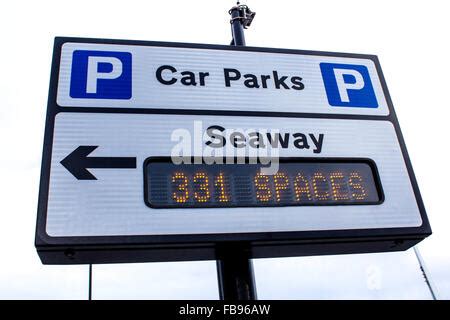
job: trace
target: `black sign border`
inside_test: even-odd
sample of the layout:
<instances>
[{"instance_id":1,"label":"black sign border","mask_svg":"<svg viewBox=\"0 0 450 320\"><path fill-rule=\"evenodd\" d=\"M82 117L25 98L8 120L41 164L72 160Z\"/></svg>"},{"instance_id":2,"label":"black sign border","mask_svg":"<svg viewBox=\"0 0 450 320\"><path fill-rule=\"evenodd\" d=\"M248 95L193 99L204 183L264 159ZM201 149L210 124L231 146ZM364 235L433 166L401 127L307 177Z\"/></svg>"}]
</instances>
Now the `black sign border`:
<instances>
[{"instance_id":1,"label":"black sign border","mask_svg":"<svg viewBox=\"0 0 450 320\"><path fill-rule=\"evenodd\" d=\"M325 254L352 253L405 250L431 234L431 229L406 147L380 65L378 57L374 55L252 47L183 43L101 39L61 37L55 37L54 45L44 139L38 207L35 244L43 264L54 264L108 263L121 262L207 260L217 258L218 247L240 246L247 249L249 256L255 258ZM55 117L60 112L105 113L169 114L275 117L302 118L356 119L390 121L395 129L422 219L422 225L418 227L341 230L285 232L235 233L221 234L171 235L127 236L51 237L46 232L46 225L49 182ZM389 115L379 116L274 112L210 110L106 108L62 107L56 102L61 52L62 46L65 42L190 48L199 49L261 52L370 59L374 62L389 109Z\"/></svg>"}]
</instances>

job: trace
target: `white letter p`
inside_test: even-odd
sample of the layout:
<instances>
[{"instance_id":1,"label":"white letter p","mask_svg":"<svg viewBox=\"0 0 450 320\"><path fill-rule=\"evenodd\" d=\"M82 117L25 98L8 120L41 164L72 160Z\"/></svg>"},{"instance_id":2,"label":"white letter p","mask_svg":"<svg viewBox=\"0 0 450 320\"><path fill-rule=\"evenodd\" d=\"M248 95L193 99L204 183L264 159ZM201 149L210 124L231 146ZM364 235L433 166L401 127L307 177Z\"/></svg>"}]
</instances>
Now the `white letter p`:
<instances>
[{"instance_id":1,"label":"white letter p","mask_svg":"<svg viewBox=\"0 0 450 320\"><path fill-rule=\"evenodd\" d=\"M122 62L118 58L112 57L90 56L88 59L87 77L86 88L86 93L97 93L97 79L115 79L121 76L122 72ZM98 65L101 63L106 63L111 64L112 68L110 72L98 72Z\"/></svg>"},{"instance_id":2,"label":"white letter p","mask_svg":"<svg viewBox=\"0 0 450 320\"><path fill-rule=\"evenodd\" d=\"M334 69L334 73L339 93L342 102L350 102L348 95L348 90L359 90L363 88L365 84L363 77L358 71L350 69ZM344 79L344 75L352 75L355 79L355 83L346 83Z\"/></svg>"}]
</instances>

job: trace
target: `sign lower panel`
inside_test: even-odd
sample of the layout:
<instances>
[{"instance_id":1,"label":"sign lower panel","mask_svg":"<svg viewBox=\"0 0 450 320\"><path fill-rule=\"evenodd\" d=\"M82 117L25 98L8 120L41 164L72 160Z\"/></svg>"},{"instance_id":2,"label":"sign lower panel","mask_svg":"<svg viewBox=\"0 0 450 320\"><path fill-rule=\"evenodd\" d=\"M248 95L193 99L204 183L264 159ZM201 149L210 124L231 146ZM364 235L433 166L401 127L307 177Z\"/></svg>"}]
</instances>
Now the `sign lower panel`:
<instances>
[{"instance_id":1,"label":"sign lower panel","mask_svg":"<svg viewBox=\"0 0 450 320\"><path fill-rule=\"evenodd\" d=\"M392 124L387 121L277 118L196 116L178 115L106 114L60 113L56 117L46 229L48 234L54 236L81 236L221 233L234 232L304 231L313 230L388 228L411 226L420 226L422 221L399 144ZM282 137L290 137L286 148L277 148L280 157L349 158L370 158L377 166L385 200L382 204L364 205L281 207L275 210L270 207L211 208L187 208L182 210L149 208L144 201L144 163L148 157L170 157L176 143L171 140L174 131L187 132L192 141L199 141L197 153L189 156L201 156L205 154L222 154L223 148L208 148L205 142L217 140L204 133L211 127L226 129L210 132L217 138L221 135L231 149L230 136L239 129L251 136L253 132L262 132L262 128L278 130ZM81 146L98 146L90 153L84 155L88 158L127 157L136 157L137 168L98 168L86 169L96 180L79 179L60 163ZM296 148L293 137L298 133L307 136L308 148ZM253 152L262 152L262 148L256 149L249 147L236 149L243 156L251 157ZM323 143L315 145L310 135Z\"/></svg>"}]
</instances>

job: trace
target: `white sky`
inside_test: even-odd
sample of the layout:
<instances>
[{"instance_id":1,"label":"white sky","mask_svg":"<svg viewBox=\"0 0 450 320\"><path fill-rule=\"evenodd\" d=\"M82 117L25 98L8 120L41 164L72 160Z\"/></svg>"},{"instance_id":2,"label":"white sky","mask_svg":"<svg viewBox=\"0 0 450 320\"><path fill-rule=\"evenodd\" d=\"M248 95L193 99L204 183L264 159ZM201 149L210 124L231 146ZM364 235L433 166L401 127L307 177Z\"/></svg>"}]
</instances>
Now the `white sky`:
<instances>
[{"instance_id":1,"label":"white sky","mask_svg":"<svg viewBox=\"0 0 450 320\"><path fill-rule=\"evenodd\" d=\"M98 1L42 1L10 1L3 3L0 24L1 47L0 54L0 90L2 101L0 109L0 185L2 221L0 225L0 298L40 298L87 299L88 266L42 266L34 249L34 233L43 135L53 41L54 36L65 36L228 44L231 38L227 12L233 1ZM379 57L402 129L434 233L419 246L440 298L450 299L450 232L450 220L447 207L450 173L444 166L449 163L448 119L450 115L448 80L450 69L448 1L356 1L345 0L285 1L250 1L246 2L257 14L252 26L246 33L247 44L254 46L375 54ZM255 260L259 298L410 298L429 299L429 295L412 250L399 253ZM213 299L218 297L214 261L94 266L94 298L196 298Z\"/></svg>"}]
</instances>

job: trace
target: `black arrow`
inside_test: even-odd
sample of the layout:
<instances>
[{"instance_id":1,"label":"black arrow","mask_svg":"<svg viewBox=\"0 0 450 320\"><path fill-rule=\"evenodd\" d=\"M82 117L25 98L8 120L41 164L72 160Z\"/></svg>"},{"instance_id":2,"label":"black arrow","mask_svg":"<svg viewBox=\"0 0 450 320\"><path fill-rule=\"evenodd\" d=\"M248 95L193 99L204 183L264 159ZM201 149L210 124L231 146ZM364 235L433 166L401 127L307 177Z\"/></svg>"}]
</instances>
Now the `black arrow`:
<instances>
[{"instance_id":1,"label":"black arrow","mask_svg":"<svg viewBox=\"0 0 450 320\"><path fill-rule=\"evenodd\" d=\"M97 180L97 178L86 169L89 168L114 168L123 169L128 168L132 169L136 168L136 157L88 157L88 155L94 151L99 146L79 146L60 162L73 176L79 180Z\"/></svg>"}]
</instances>

